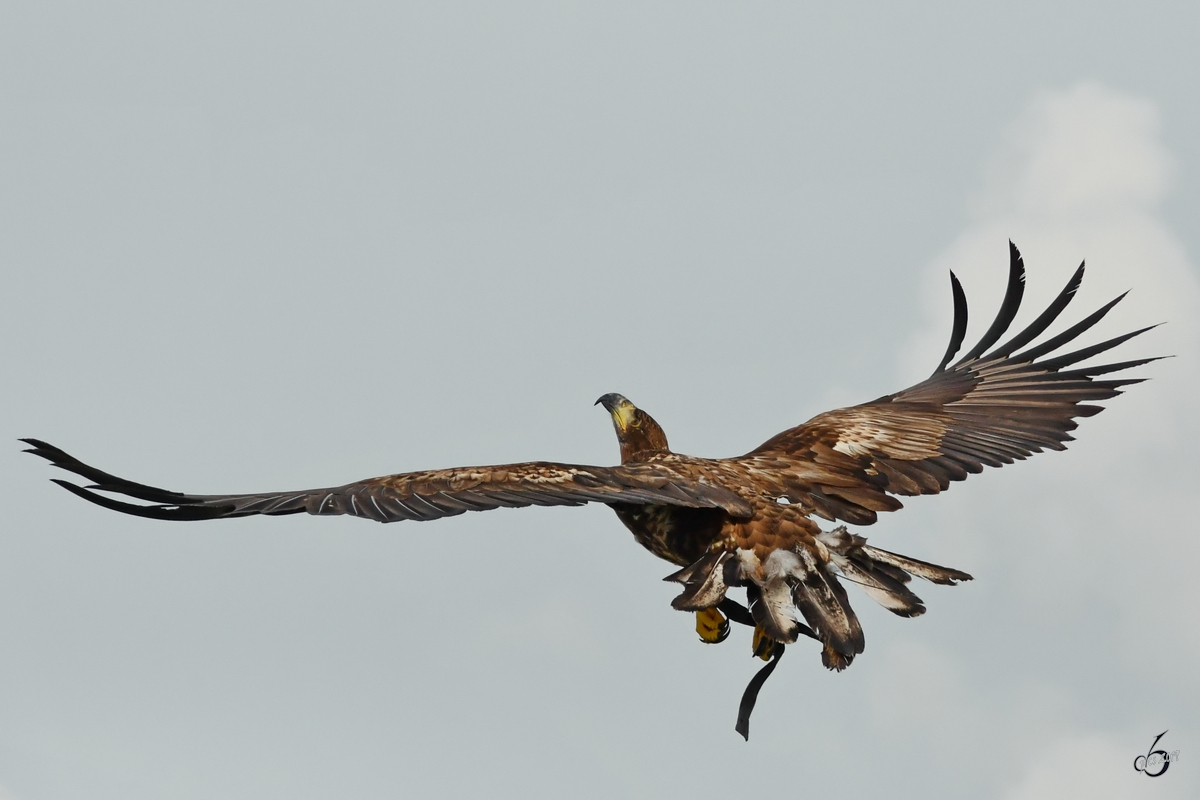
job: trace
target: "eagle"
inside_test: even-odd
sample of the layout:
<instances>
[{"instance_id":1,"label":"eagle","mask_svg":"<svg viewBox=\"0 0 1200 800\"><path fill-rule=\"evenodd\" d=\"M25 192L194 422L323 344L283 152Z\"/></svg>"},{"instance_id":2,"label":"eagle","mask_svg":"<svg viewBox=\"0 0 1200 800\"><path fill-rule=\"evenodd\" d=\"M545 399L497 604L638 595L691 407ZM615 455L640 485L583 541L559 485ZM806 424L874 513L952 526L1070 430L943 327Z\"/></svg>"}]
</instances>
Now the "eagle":
<instances>
[{"instance_id":1,"label":"eagle","mask_svg":"<svg viewBox=\"0 0 1200 800\"><path fill-rule=\"evenodd\" d=\"M90 502L121 513L163 520L203 520L283 514L350 515L380 522L421 521L502 507L608 505L641 546L679 568L665 579L683 587L671 606L694 614L697 633L706 644L725 641L732 621L753 627L752 653L766 661L744 691L735 728L745 738L758 692L788 646L803 636L817 641L825 668L842 671L864 650L865 637L842 582L855 584L876 602L900 617L916 617L927 609L909 585L913 576L946 586L973 579L968 573L877 548L846 527L874 524L879 513L901 509L899 497L936 494L986 467L1000 467L1043 450L1064 450L1078 419L1095 415L1104 408L1095 404L1144 379L1102 377L1158 360L1151 358L1073 367L1156 326L1148 326L1069 353L1060 350L1099 322L1125 295L1121 295L1057 335L1036 342L1069 304L1084 279L1082 263L1055 299L1032 323L1000 344L1021 306L1026 267L1012 242L1006 291L995 319L978 342L955 361L967 330L967 301L958 278L950 272L954 314L949 345L932 375L916 385L862 404L823 413L735 458L708 459L673 453L661 425L619 393L605 394L595 402L609 411L620 448L620 466L603 467L543 461L403 473L310 490L246 494L190 495L138 483L97 470L44 441L24 438L28 451L91 483L85 486L55 478L54 482ZM728 595L736 589L745 591L745 604Z\"/></svg>"}]
</instances>

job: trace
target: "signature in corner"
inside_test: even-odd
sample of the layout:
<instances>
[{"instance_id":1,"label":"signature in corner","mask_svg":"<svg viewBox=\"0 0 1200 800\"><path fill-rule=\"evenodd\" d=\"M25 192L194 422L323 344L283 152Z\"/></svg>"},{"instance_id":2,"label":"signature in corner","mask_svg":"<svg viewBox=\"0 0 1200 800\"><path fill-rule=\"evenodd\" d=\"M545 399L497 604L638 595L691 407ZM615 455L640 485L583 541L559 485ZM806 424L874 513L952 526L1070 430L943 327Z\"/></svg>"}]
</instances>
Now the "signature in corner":
<instances>
[{"instance_id":1,"label":"signature in corner","mask_svg":"<svg viewBox=\"0 0 1200 800\"><path fill-rule=\"evenodd\" d=\"M1166 773L1171 763L1179 761L1179 751L1154 750L1160 739L1169 731L1165 731L1156 737L1151 745L1150 750L1146 755L1140 755L1134 759L1134 769L1150 777L1158 777Z\"/></svg>"}]
</instances>

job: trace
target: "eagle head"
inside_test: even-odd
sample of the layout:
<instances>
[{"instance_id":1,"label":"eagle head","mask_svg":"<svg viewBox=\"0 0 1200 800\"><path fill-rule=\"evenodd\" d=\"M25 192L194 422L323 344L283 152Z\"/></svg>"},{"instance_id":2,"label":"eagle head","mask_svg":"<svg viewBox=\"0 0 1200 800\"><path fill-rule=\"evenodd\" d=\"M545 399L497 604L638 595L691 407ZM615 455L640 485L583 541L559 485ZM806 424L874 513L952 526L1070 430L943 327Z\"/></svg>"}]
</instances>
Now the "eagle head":
<instances>
[{"instance_id":1,"label":"eagle head","mask_svg":"<svg viewBox=\"0 0 1200 800\"><path fill-rule=\"evenodd\" d=\"M633 405L629 400L620 394L610 393L602 396L595 402L610 411L620 446L622 463L642 460L656 452L668 452L668 444L664 431L649 414Z\"/></svg>"}]
</instances>

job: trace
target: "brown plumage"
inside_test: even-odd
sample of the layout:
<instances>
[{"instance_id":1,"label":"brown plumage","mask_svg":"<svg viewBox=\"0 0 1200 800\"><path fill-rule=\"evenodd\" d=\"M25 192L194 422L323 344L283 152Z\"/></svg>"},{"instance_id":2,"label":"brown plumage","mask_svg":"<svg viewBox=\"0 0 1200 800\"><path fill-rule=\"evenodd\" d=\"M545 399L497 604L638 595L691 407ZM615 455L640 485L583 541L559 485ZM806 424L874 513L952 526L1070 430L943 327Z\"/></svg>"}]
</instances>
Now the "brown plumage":
<instances>
[{"instance_id":1,"label":"brown plumage","mask_svg":"<svg viewBox=\"0 0 1200 800\"><path fill-rule=\"evenodd\" d=\"M828 412L781 433L745 455L726 459L703 459L672 453L660 425L619 394L608 394L597 400L611 413L621 450L621 466L600 467L541 462L418 472L369 479L326 489L261 494L189 495L151 487L106 474L39 440L27 439L33 453L92 482L87 488L56 479L57 483L89 501L120 512L159 519L198 520L265 514L348 514L380 521L425 520L500 507L604 503L610 506L642 546L682 568L667 578L684 586L673 607L703 613L700 628L707 641L720 641L728 631L719 609L736 621L757 625L763 657L804 635L820 640L824 665L840 671L864 650L864 636L839 578L858 584L871 598L901 617L922 615L926 608L908 586L913 575L944 585L972 579L968 574L875 548L842 525L823 531L814 518L860 525L874 524L879 512L902 508L898 496L938 493L986 466L1002 466L1046 449L1063 450L1078 419L1101 411L1093 402L1108 399L1139 379L1099 379L1105 375L1147 363L1151 358L1066 370L1149 329L1144 328L1074 352L1053 355L1105 316L1119 297L1056 336L1032 345L1071 301L1083 278L1082 264L1050 306L1024 330L997 346L1015 317L1023 295L1025 274L1021 256L1011 242L1009 282L999 314L980 342L951 365L966 333L967 304L958 279L951 273L955 315L950 345L932 376L910 388L864 404ZM738 726L743 733L758 688L775 664L773 660L748 688ZM748 610L726 595L730 588L745 588Z\"/></svg>"}]
</instances>

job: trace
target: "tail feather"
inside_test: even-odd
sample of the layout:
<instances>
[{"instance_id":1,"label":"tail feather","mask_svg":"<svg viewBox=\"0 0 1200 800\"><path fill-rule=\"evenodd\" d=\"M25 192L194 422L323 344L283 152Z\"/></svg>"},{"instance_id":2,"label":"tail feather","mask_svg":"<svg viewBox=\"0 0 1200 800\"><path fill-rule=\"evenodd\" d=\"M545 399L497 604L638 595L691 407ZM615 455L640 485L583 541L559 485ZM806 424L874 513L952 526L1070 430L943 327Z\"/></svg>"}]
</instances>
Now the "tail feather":
<instances>
[{"instance_id":1,"label":"tail feather","mask_svg":"<svg viewBox=\"0 0 1200 800\"><path fill-rule=\"evenodd\" d=\"M775 641L791 644L811 627L817 638L836 653L835 661L846 664L864 648L861 628L836 577L828 572L820 559L806 548L799 547L793 550L778 549L772 552L748 585L749 606L755 622ZM808 626L798 621L802 615Z\"/></svg>"},{"instance_id":2,"label":"tail feather","mask_svg":"<svg viewBox=\"0 0 1200 800\"><path fill-rule=\"evenodd\" d=\"M839 567L845 577L861 586L866 594L881 606L901 617L915 617L925 613L926 609L921 599L910 590L904 584L882 570L875 569L873 564L867 559L851 558Z\"/></svg>"},{"instance_id":3,"label":"tail feather","mask_svg":"<svg viewBox=\"0 0 1200 800\"><path fill-rule=\"evenodd\" d=\"M829 531L821 531L816 538L828 549L831 564L847 579L859 584L870 597L885 608L900 616L913 617L923 614L926 609L922 600L906 586L914 575L939 584L954 585L958 581L972 580L972 576L961 571L932 564L866 545L866 539L849 533L844 525Z\"/></svg>"},{"instance_id":4,"label":"tail feather","mask_svg":"<svg viewBox=\"0 0 1200 800\"><path fill-rule=\"evenodd\" d=\"M955 585L959 582L973 580L973 576L963 571L937 565L876 548L869 545L863 544L860 549L866 557L874 561L893 566L911 574L937 584L946 585Z\"/></svg>"},{"instance_id":5,"label":"tail feather","mask_svg":"<svg viewBox=\"0 0 1200 800\"><path fill-rule=\"evenodd\" d=\"M861 627L845 592L835 575L831 574L812 552L803 547L795 549L800 567L791 573L793 579L791 600L825 645L823 660L826 666L832 669L843 669L864 649L865 641Z\"/></svg>"},{"instance_id":6,"label":"tail feather","mask_svg":"<svg viewBox=\"0 0 1200 800\"><path fill-rule=\"evenodd\" d=\"M795 615L796 609L793 603L792 590L787 580L781 576L774 576L758 586L752 586L753 591L748 591L750 611L756 624L764 630L775 641L786 643L795 643L801 632L801 625Z\"/></svg>"}]
</instances>

